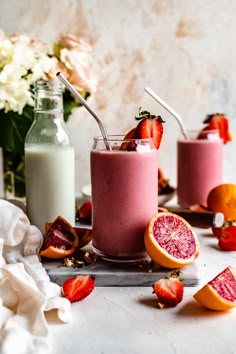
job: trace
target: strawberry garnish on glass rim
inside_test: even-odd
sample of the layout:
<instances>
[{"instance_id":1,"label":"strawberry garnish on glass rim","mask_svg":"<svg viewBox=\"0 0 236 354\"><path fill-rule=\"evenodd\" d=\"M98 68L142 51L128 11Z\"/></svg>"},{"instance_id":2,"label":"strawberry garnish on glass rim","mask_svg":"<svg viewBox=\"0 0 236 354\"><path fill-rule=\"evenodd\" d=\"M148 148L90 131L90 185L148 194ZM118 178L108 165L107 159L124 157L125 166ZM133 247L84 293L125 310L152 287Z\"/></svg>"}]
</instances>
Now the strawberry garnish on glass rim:
<instances>
[{"instance_id":1,"label":"strawberry garnish on glass rim","mask_svg":"<svg viewBox=\"0 0 236 354\"><path fill-rule=\"evenodd\" d=\"M135 132L136 138L146 139L144 138L152 138L156 149L159 149L163 133L163 125L164 121L160 116L150 114L150 112L146 111L141 111L141 107L140 106L139 112L139 116L134 118L137 120L141 120L137 126Z\"/></svg>"},{"instance_id":2,"label":"strawberry garnish on glass rim","mask_svg":"<svg viewBox=\"0 0 236 354\"><path fill-rule=\"evenodd\" d=\"M203 129L206 130L215 130L215 129L219 130L220 137L222 138L224 144L225 144L230 141L232 141L232 137L231 133L229 129L229 124L228 119L224 113L217 113L213 114L207 115L206 119L202 122L205 124L207 124L207 126Z\"/></svg>"}]
</instances>

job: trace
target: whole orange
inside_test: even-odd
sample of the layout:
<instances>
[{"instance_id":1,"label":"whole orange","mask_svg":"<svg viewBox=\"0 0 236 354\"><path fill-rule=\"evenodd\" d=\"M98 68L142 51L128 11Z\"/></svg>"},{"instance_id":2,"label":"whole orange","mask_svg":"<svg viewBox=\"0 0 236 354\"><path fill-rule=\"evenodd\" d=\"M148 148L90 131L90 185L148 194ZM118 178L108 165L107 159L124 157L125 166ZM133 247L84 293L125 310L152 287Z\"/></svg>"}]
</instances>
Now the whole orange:
<instances>
[{"instance_id":1,"label":"whole orange","mask_svg":"<svg viewBox=\"0 0 236 354\"><path fill-rule=\"evenodd\" d=\"M221 184L215 187L209 192L207 200L207 205L210 210L218 212L222 212L224 214L225 220L236 220L236 185L234 184Z\"/></svg>"}]
</instances>

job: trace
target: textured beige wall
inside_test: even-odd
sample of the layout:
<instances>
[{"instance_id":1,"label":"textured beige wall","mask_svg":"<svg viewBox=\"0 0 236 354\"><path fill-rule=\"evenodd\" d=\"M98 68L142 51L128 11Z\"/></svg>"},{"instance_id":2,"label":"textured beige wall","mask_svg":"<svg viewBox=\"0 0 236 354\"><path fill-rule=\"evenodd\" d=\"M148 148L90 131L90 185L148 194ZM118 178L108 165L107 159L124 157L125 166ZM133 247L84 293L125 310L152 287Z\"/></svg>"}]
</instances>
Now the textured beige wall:
<instances>
[{"instance_id":1,"label":"textured beige wall","mask_svg":"<svg viewBox=\"0 0 236 354\"><path fill-rule=\"evenodd\" d=\"M229 116L232 131L236 138L236 40L236 23L235 18L236 4L234 0L163 0L19 0L0 0L0 26L7 34L16 33L24 33L52 42L62 31L81 35L93 45L93 59L91 64L98 81L98 89L89 101L103 119L109 133L124 133L135 123L134 118L140 106L154 113L161 114L166 121L163 142L159 151L159 162L172 183L176 184L176 139L179 132L178 126L174 119L150 97L143 90L144 86L149 86L171 105L182 116L187 127L199 128L207 113L224 112ZM83 108L74 112L69 124L77 150L77 195L82 185L89 183L89 150L92 144L92 137L99 133L96 123L90 115ZM224 180L236 183L236 163L234 157L236 141L224 147L225 153Z\"/></svg>"}]
</instances>

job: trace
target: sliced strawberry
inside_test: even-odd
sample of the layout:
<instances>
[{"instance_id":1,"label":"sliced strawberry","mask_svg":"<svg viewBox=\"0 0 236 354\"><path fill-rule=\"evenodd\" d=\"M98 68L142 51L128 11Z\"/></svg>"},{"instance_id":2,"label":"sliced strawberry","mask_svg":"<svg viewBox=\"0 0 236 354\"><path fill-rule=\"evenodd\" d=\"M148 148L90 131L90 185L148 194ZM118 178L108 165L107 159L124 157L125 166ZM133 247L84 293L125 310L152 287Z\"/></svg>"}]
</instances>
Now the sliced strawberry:
<instances>
[{"instance_id":1,"label":"sliced strawberry","mask_svg":"<svg viewBox=\"0 0 236 354\"><path fill-rule=\"evenodd\" d=\"M204 129L204 130L208 129L211 130L218 129L219 131L220 136L225 144L230 141L232 141L232 136L229 130L229 126L228 119L223 113L215 113L217 114L212 114L207 116L203 123L207 124L207 125Z\"/></svg>"},{"instance_id":2,"label":"sliced strawberry","mask_svg":"<svg viewBox=\"0 0 236 354\"><path fill-rule=\"evenodd\" d=\"M161 116L152 115L148 112L147 111L143 111L139 113L139 117L136 117L136 120L141 120L137 126L136 129L136 137L139 138L145 139L146 138L153 138L154 146L155 144L156 149L159 149L163 133L163 124L164 122Z\"/></svg>"},{"instance_id":3,"label":"sliced strawberry","mask_svg":"<svg viewBox=\"0 0 236 354\"><path fill-rule=\"evenodd\" d=\"M94 287L94 279L89 275L78 275L78 276L71 278L68 279L63 283L62 288L64 296L71 302L79 301L85 298L86 297L93 291Z\"/></svg>"},{"instance_id":4,"label":"sliced strawberry","mask_svg":"<svg viewBox=\"0 0 236 354\"><path fill-rule=\"evenodd\" d=\"M175 306L182 301L183 297L184 290L184 286L180 279L179 278L179 273L178 271L176 272L172 272L172 273L169 278L164 278L159 280L154 283L153 287L154 291L153 291L156 295L158 299L158 303L160 308L167 307L173 307Z\"/></svg>"},{"instance_id":5,"label":"sliced strawberry","mask_svg":"<svg viewBox=\"0 0 236 354\"><path fill-rule=\"evenodd\" d=\"M128 131L128 134L127 132L124 138L124 140L134 139L136 136L136 128L137 127L133 128L132 129Z\"/></svg>"},{"instance_id":6,"label":"sliced strawberry","mask_svg":"<svg viewBox=\"0 0 236 354\"><path fill-rule=\"evenodd\" d=\"M124 138L125 141L126 139L126 141L123 142L120 148L120 150L130 150L130 146L131 142L127 141L128 140L137 138L136 137L136 128L137 127L133 128L127 132Z\"/></svg>"}]
</instances>

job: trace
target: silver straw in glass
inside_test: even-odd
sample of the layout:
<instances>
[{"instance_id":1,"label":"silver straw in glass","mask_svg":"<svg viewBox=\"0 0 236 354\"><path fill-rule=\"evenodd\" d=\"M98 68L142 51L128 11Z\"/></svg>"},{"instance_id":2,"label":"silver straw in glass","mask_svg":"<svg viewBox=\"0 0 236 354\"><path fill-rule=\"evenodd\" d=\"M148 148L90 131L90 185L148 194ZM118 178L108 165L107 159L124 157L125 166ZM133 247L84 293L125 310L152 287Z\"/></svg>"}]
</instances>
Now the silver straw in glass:
<instances>
[{"instance_id":1,"label":"silver straw in glass","mask_svg":"<svg viewBox=\"0 0 236 354\"><path fill-rule=\"evenodd\" d=\"M178 123L182 132L182 133L186 140L188 140L188 136L184 127L182 119L178 113L173 110L175 109L172 108L162 99L148 87L145 87L144 90L150 95L158 102L170 113L174 116Z\"/></svg>"},{"instance_id":2,"label":"silver straw in glass","mask_svg":"<svg viewBox=\"0 0 236 354\"><path fill-rule=\"evenodd\" d=\"M95 119L97 122L101 131L102 136L107 150L112 150L112 148L108 139L108 135L107 134L104 126L101 119L95 111L89 106L87 102L69 82L59 71L56 75L59 79L67 88L79 101L88 111Z\"/></svg>"}]
</instances>

